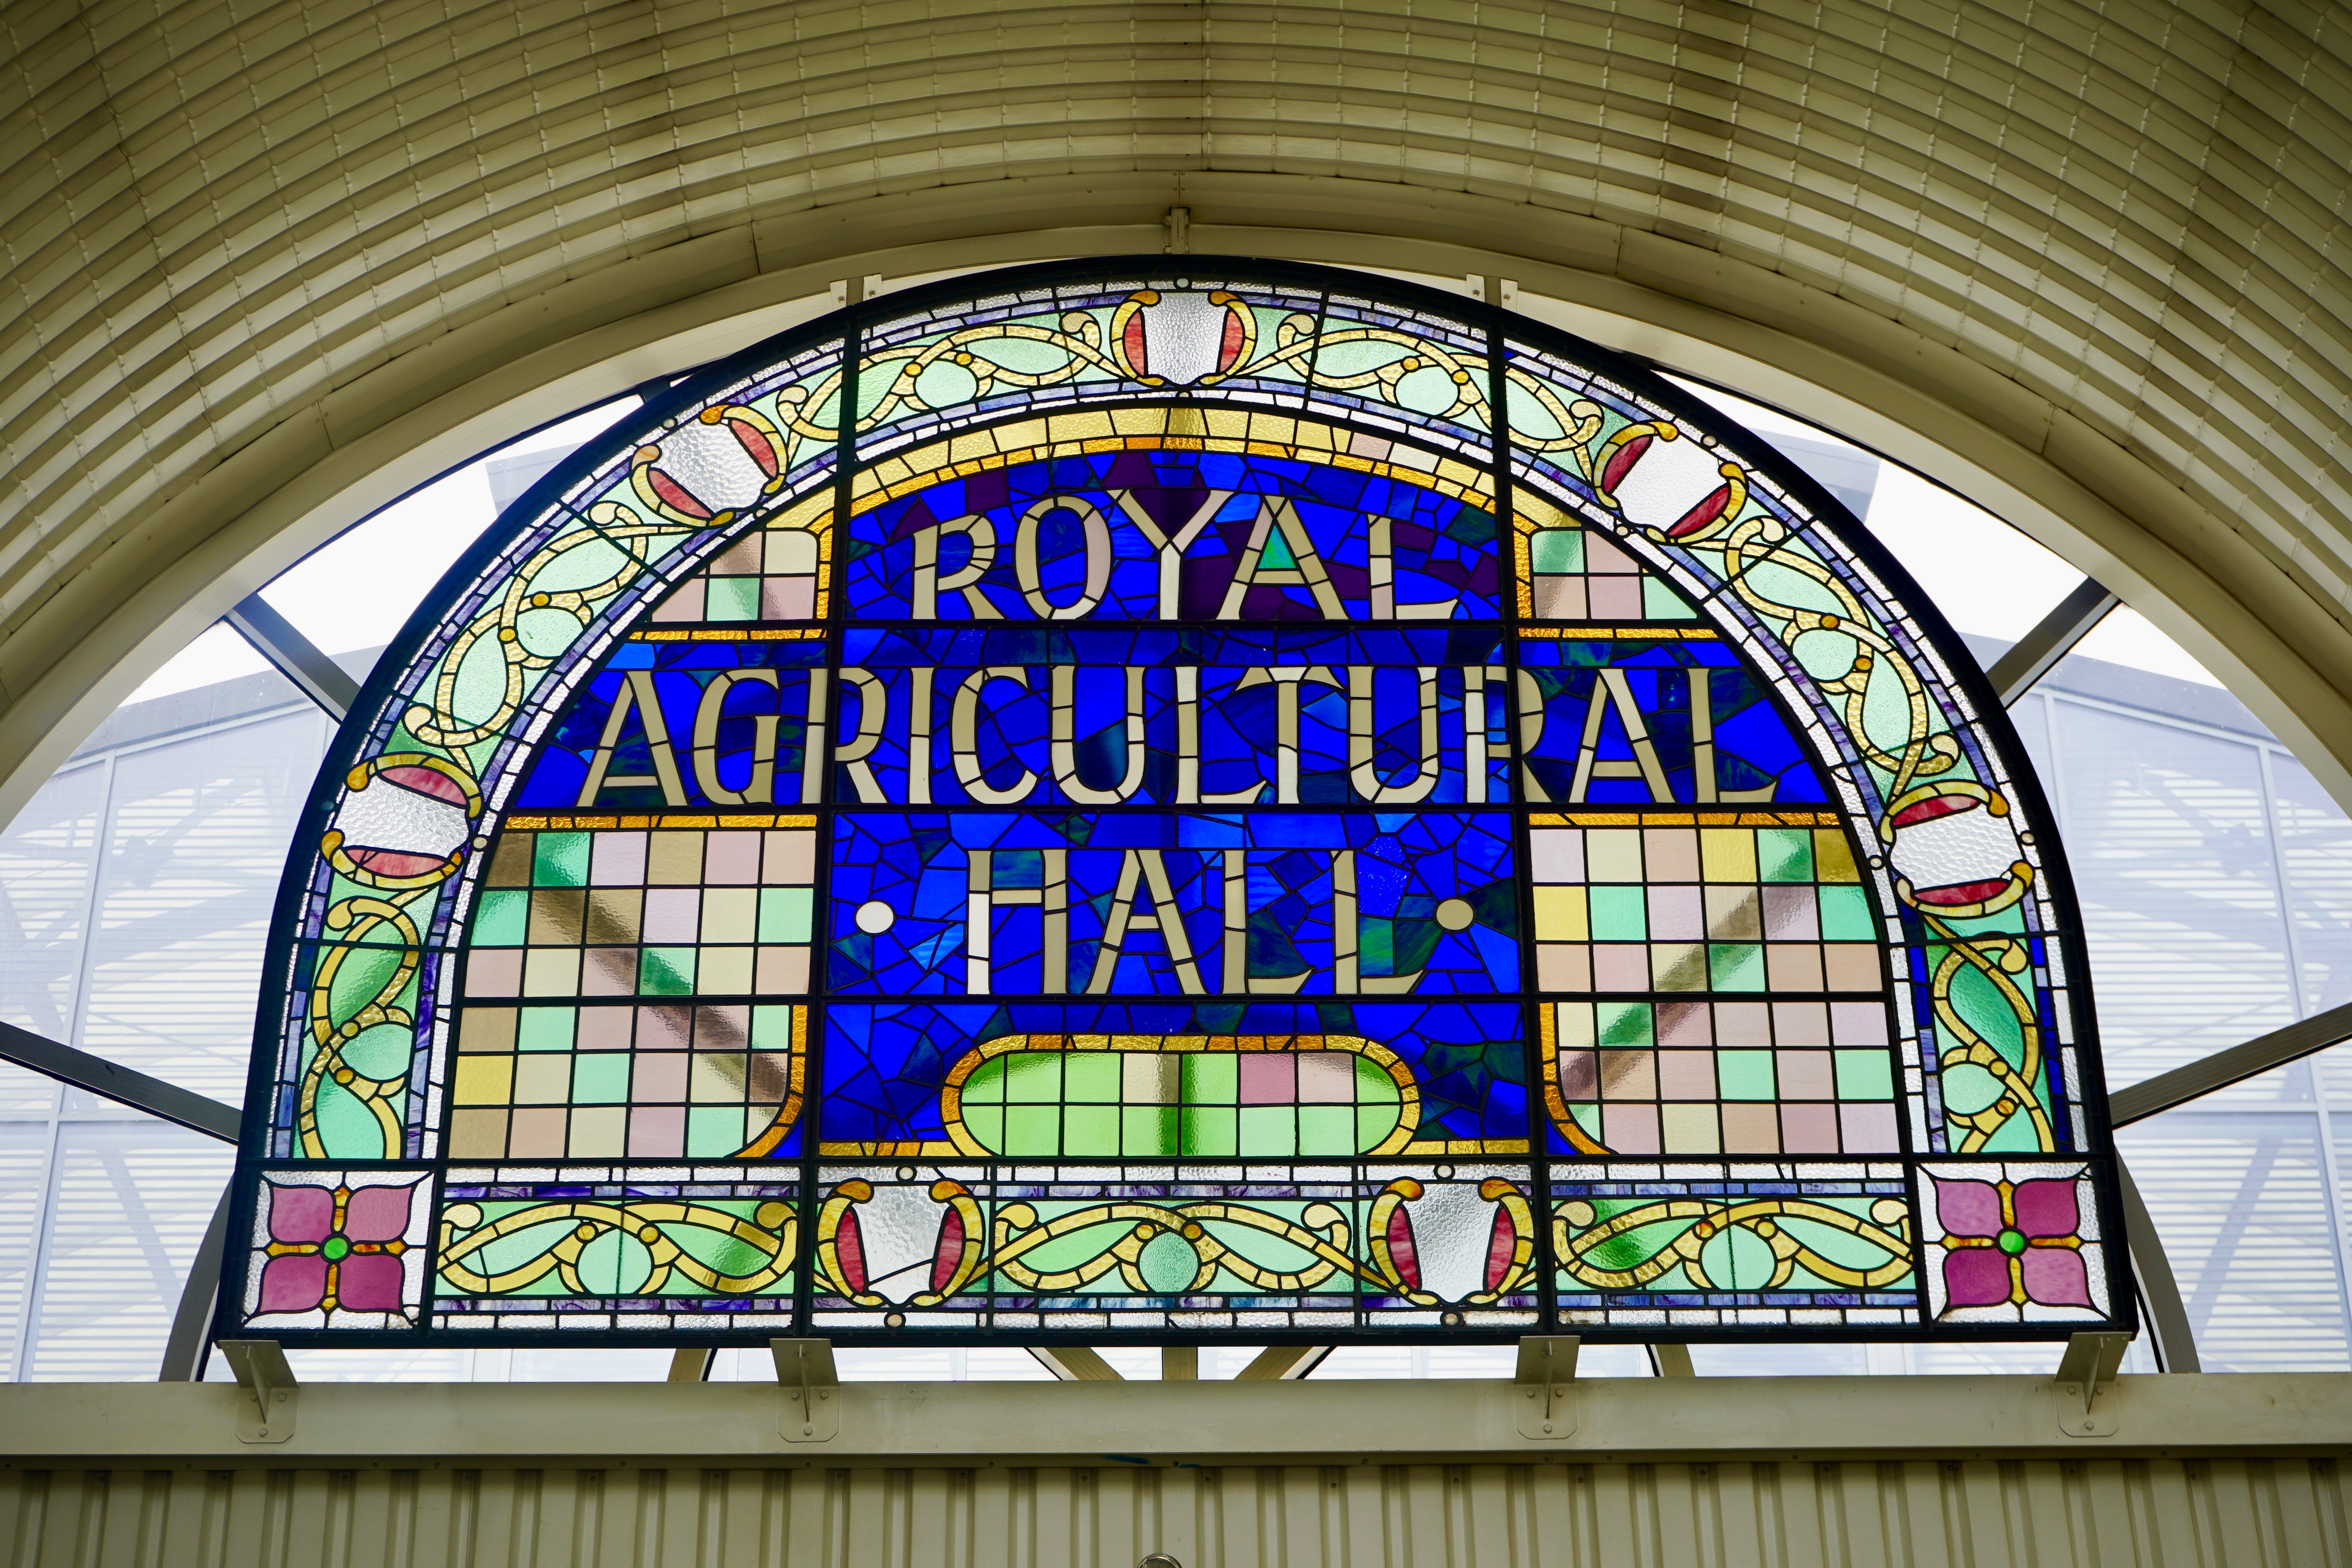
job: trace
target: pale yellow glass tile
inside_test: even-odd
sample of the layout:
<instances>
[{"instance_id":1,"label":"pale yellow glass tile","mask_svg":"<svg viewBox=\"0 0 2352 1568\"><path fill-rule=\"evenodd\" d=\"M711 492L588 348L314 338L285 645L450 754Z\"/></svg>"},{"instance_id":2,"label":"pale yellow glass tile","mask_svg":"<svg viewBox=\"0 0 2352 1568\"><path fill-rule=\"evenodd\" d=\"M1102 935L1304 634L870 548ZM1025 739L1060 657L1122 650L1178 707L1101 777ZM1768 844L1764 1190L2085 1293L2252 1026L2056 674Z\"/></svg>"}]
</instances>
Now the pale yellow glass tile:
<instances>
[{"instance_id":1,"label":"pale yellow glass tile","mask_svg":"<svg viewBox=\"0 0 2352 1568\"><path fill-rule=\"evenodd\" d=\"M1660 1106L1664 1151L1670 1154L1719 1153L1720 1141L1715 1106L1711 1104L1670 1103Z\"/></svg>"},{"instance_id":2,"label":"pale yellow glass tile","mask_svg":"<svg viewBox=\"0 0 2352 1568\"><path fill-rule=\"evenodd\" d=\"M626 1107L576 1108L571 1114L567 1152L573 1157L611 1157L625 1152Z\"/></svg>"},{"instance_id":3,"label":"pale yellow glass tile","mask_svg":"<svg viewBox=\"0 0 2352 1568\"><path fill-rule=\"evenodd\" d=\"M1540 940L1581 942L1590 938L1586 890L1582 886L1536 886L1532 890L1536 936Z\"/></svg>"},{"instance_id":4,"label":"pale yellow glass tile","mask_svg":"<svg viewBox=\"0 0 2352 1568\"><path fill-rule=\"evenodd\" d=\"M702 897L700 939L706 943L747 943L755 940L757 904L760 889L755 887L706 888Z\"/></svg>"},{"instance_id":5,"label":"pale yellow glass tile","mask_svg":"<svg viewBox=\"0 0 2352 1568\"><path fill-rule=\"evenodd\" d=\"M569 1101L572 1058L568 1051L535 1053L522 1057L516 1062L512 1095L515 1104L561 1104Z\"/></svg>"},{"instance_id":6,"label":"pale yellow glass tile","mask_svg":"<svg viewBox=\"0 0 2352 1568\"><path fill-rule=\"evenodd\" d=\"M1590 829L1586 836L1586 878L1591 882L1638 882L1643 880L1641 830L1633 828Z\"/></svg>"},{"instance_id":7,"label":"pale yellow glass tile","mask_svg":"<svg viewBox=\"0 0 2352 1568\"><path fill-rule=\"evenodd\" d=\"M461 1055L457 1060L452 1083L453 1102L459 1104L503 1104L510 1102L514 1058L509 1057Z\"/></svg>"},{"instance_id":8,"label":"pale yellow glass tile","mask_svg":"<svg viewBox=\"0 0 2352 1568\"><path fill-rule=\"evenodd\" d=\"M704 946L700 951L696 973L696 989L713 994L744 994L753 991L754 949L749 946L732 947Z\"/></svg>"},{"instance_id":9,"label":"pale yellow glass tile","mask_svg":"<svg viewBox=\"0 0 2352 1568\"><path fill-rule=\"evenodd\" d=\"M1702 876L1708 882L1754 882L1759 880L1754 830L1747 828L1706 828L1700 831Z\"/></svg>"},{"instance_id":10,"label":"pale yellow glass tile","mask_svg":"<svg viewBox=\"0 0 2352 1568\"><path fill-rule=\"evenodd\" d=\"M576 949L533 949L527 953L522 992L528 996L571 996L579 994L580 952Z\"/></svg>"},{"instance_id":11,"label":"pale yellow glass tile","mask_svg":"<svg viewBox=\"0 0 2352 1568\"><path fill-rule=\"evenodd\" d=\"M740 1052L696 1052L689 1060L688 1098L691 1102L705 1104L741 1103L745 1097L747 1058Z\"/></svg>"}]
</instances>

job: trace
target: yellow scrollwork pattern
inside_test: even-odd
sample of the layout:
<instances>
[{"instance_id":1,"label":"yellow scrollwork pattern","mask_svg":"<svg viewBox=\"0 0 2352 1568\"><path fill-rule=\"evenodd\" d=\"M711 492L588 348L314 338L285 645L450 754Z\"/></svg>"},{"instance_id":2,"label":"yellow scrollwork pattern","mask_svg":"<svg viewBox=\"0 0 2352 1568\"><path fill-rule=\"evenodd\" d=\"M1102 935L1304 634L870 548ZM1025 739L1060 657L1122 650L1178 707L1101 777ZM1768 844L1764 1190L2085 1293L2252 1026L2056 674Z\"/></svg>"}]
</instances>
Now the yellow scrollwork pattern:
<instances>
[{"instance_id":1,"label":"yellow scrollwork pattern","mask_svg":"<svg viewBox=\"0 0 2352 1568\"><path fill-rule=\"evenodd\" d=\"M792 1205L778 1201L760 1203L747 1215L710 1204L680 1200L640 1199L621 1202L585 1200L541 1203L492 1215L474 1203L452 1204L440 1219L436 1256L441 1278L448 1289L480 1297L525 1293L552 1272L569 1295L753 1294L770 1290L788 1279L797 1245L798 1219ZM608 1237L635 1241L643 1250L630 1278L588 1279L581 1269L588 1247ZM679 1228L703 1231L727 1261L715 1267L679 1244L670 1232ZM484 1255L518 1237L529 1239L525 1257L489 1263Z\"/></svg>"},{"instance_id":2,"label":"yellow scrollwork pattern","mask_svg":"<svg viewBox=\"0 0 2352 1568\"><path fill-rule=\"evenodd\" d=\"M1734 1283L1711 1279L1703 1262L1709 1243L1729 1231L1738 1229L1768 1244L1774 1262L1769 1281L1737 1281L1738 1289L1778 1289L1787 1285L1800 1267L1832 1285L1853 1289L1882 1289L1904 1280L1913 1272L1915 1253L1906 1208L1899 1200L1880 1199L1868 1220L1838 1206L1799 1199L1760 1199L1725 1205L1688 1199L1660 1200L1601 1217L1591 1203L1577 1198L1555 1206L1552 1229L1553 1251L1565 1273L1583 1286L1602 1290L1643 1289L1678 1269L1701 1291L1734 1289ZM1869 1268L1854 1268L1825 1257L1789 1227L1791 1220L1844 1232L1885 1254L1885 1261ZM1664 1225L1676 1227L1662 1239L1640 1234Z\"/></svg>"}]
</instances>

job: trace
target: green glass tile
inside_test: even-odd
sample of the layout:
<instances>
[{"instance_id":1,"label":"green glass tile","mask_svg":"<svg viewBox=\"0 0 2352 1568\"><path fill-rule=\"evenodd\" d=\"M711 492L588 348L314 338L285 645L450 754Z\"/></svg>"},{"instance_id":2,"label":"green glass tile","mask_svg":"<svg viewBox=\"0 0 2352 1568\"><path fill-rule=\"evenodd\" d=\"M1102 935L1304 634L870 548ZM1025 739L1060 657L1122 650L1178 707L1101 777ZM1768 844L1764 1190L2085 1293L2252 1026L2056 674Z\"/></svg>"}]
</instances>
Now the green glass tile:
<instances>
[{"instance_id":1,"label":"green glass tile","mask_svg":"<svg viewBox=\"0 0 2352 1568\"><path fill-rule=\"evenodd\" d=\"M1173 1106L1125 1106L1120 1110L1122 1153L1130 1156L1172 1156L1180 1152L1178 1111Z\"/></svg>"},{"instance_id":2,"label":"green glass tile","mask_svg":"<svg viewBox=\"0 0 2352 1568\"><path fill-rule=\"evenodd\" d=\"M1114 1156L1119 1153L1120 1127L1119 1108L1110 1104L1087 1104L1067 1106L1063 1110L1061 1154L1067 1156Z\"/></svg>"},{"instance_id":3,"label":"green glass tile","mask_svg":"<svg viewBox=\"0 0 2352 1568\"><path fill-rule=\"evenodd\" d=\"M568 1007L534 1007L520 1009L517 1037L518 1049L524 1051L562 1051L571 1049L573 1044L575 1010Z\"/></svg>"},{"instance_id":4,"label":"green glass tile","mask_svg":"<svg viewBox=\"0 0 2352 1568\"><path fill-rule=\"evenodd\" d=\"M1837 1050L1833 1055L1838 1098L1850 1100L1887 1100L1895 1098L1891 1059L1885 1049Z\"/></svg>"},{"instance_id":5,"label":"green glass tile","mask_svg":"<svg viewBox=\"0 0 2352 1568\"><path fill-rule=\"evenodd\" d=\"M1762 881L1769 883L1801 883L1813 880L1812 835L1805 829L1766 828L1756 831L1759 874Z\"/></svg>"},{"instance_id":6,"label":"green glass tile","mask_svg":"<svg viewBox=\"0 0 2352 1568\"><path fill-rule=\"evenodd\" d=\"M1336 1105L1309 1105L1300 1107L1297 1112L1298 1153L1303 1156L1346 1156L1362 1152L1358 1142L1358 1114L1352 1107Z\"/></svg>"},{"instance_id":7,"label":"green glass tile","mask_svg":"<svg viewBox=\"0 0 2352 1568\"><path fill-rule=\"evenodd\" d=\"M1181 1153L1206 1156L1231 1155L1236 1152L1236 1111L1230 1108L1187 1106L1181 1110Z\"/></svg>"},{"instance_id":8,"label":"green glass tile","mask_svg":"<svg viewBox=\"0 0 2352 1568\"><path fill-rule=\"evenodd\" d=\"M1531 534L1529 544L1530 570L1542 574L1574 574L1585 571L1585 542L1580 530L1543 530Z\"/></svg>"},{"instance_id":9,"label":"green glass tile","mask_svg":"<svg viewBox=\"0 0 2352 1568\"><path fill-rule=\"evenodd\" d=\"M1692 620L1696 618L1696 612L1680 595L1663 582L1646 577L1642 581L1644 617L1654 620Z\"/></svg>"},{"instance_id":10,"label":"green glass tile","mask_svg":"<svg viewBox=\"0 0 2352 1568\"><path fill-rule=\"evenodd\" d=\"M1817 889L1822 937L1831 941L1874 941L1880 934L1873 914L1869 895L1863 887L1851 885L1828 885Z\"/></svg>"},{"instance_id":11,"label":"green glass tile","mask_svg":"<svg viewBox=\"0 0 2352 1568\"><path fill-rule=\"evenodd\" d=\"M700 1107L688 1110L686 1151L689 1158L724 1158L744 1146L746 1120L741 1109Z\"/></svg>"},{"instance_id":12,"label":"green glass tile","mask_svg":"<svg viewBox=\"0 0 2352 1568\"><path fill-rule=\"evenodd\" d=\"M1101 1051L1072 1052L1064 1058L1064 1099L1070 1103L1115 1104L1121 1100L1121 1057L1116 1053Z\"/></svg>"},{"instance_id":13,"label":"green glass tile","mask_svg":"<svg viewBox=\"0 0 2352 1568\"><path fill-rule=\"evenodd\" d=\"M1654 1016L1651 1005L1644 1003L1600 1003L1596 1007L1600 1045L1610 1047L1645 1047L1654 1044Z\"/></svg>"},{"instance_id":14,"label":"green glass tile","mask_svg":"<svg viewBox=\"0 0 2352 1568\"><path fill-rule=\"evenodd\" d=\"M1355 1110L1355 1146L1359 1152L1368 1152L1377 1147L1396 1131L1401 1116L1400 1106L1392 1104L1388 1106L1362 1105Z\"/></svg>"},{"instance_id":15,"label":"green glass tile","mask_svg":"<svg viewBox=\"0 0 2352 1568\"><path fill-rule=\"evenodd\" d=\"M698 949L692 947L643 948L640 952L638 990L641 995L685 995L692 993Z\"/></svg>"},{"instance_id":16,"label":"green glass tile","mask_svg":"<svg viewBox=\"0 0 2352 1568\"><path fill-rule=\"evenodd\" d=\"M1238 1060L1232 1053L1188 1052L1181 1057L1181 1098L1185 1105L1233 1105L1238 1101Z\"/></svg>"},{"instance_id":17,"label":"green glass tile","mask_svg":"<svg viewBox=\"0 0 2352 1568\"><path fill-rule=\"evenodd\" d=\"M1004 1063L1004 1098L1008 1102L1024 1104L1058 1104L1063 1098L1062 1057L1057 1053L1024 1051L998 1058Z\"/></svg>"},{"instance_id":18,"label":"green glass tile","mask_svg":"<svg viewBox=\"0 0 2352 1568\"><path fill-rule=\"evenodd\" d=\"M1707 950L1709 980L1713 988L1720 992L1761 992L1765 987L1765 967L1761 945L1752 943L1710 943Z\"/></svg>"},{"instance_id":19,"label":"green glass tile","mask_svg":"<svg viewBox=\"0 0 2352 1568\"><path fill-rule=\"evenodd\" d=\"M963 1107L963 1119L967 1131L984 1149L1003 1152L1003 1110L1001 1104L990 1103L976 1104L966 1099Z\"/></svg>"},{"instance_id":20,"label":"green glass tile","mask_svg":"<svg viewBox=\"0 0 2352 1568\"><path fill-rule=\"evenodd\" d=\"M762 888L760 895L756 940L764 943L805 942L812 939L814 889L799 887Z\"/></svg>"},{"instance_id":21,"label":"green glass tile","mask_svg":"<svg viewBox=\"0 0 2352 1568\"><path fill-rule=\"evenodd\" d=\"M1011 1156L1056 1156L1062 1152L1059 1146L1062 1109L1057 1105L1015 1104L1004 1108L1004 1142L1001 1152Z\"/></svg>"},{"instance_id":22,"label":"green glass tile","mask_svg":"<svg viewBox=\"0 0 2352 1568\"><path fill-rule=\"evenodd\" d=\"M707 581L705 618L714 622L749 621L758 618L760 579L755 577L713 577Z\"/></svg>"},{"instance_id":23,"label":"green glass tile","mask_svg":"<svg viewBox=\"0 0 2352 1568\"><path fill-rule=\"evenodd\" d=\"M583 887L587 884L592 836L586 833L542 832L537 835L532 879L535 886L570 888Z\"/></svg>"},{"instance_id":24,"label":"green glass tile","mask_svg":"<svg viewBox=\"0 0 2352 1568\"><path fill-rule=\"evenodd\" d=\"M1601 1118L1600 1105L1592 1102L1575 1102L1568 1107L1570 1118L1580 1131L1596 1142L1601 1139Z\"/></svg>"},{"instance_id":25,"label":"green glass tile","mask_svg":"<svg viewBox=\"0 0 2352 1568\"><path fill-rule=\"evenodd\" d=\"M1238 1152L1246 1157L1290 1157L1299 1152L1297 1110L1291 1106L1252 1106L1240 1109L1238 1125Z\"/></svg>"},{"instance_id":26,"label":"green glass tile","mask_svg":"<svg viewBox=\"0 0 2352 1568\"><path fill-rule=\"evenodd\" d=\"M631 1054L625 1051L583 1053L573 1058L572 1098L576 1104L616 1104L627 1100Z\"/></svg>"},{"instance_id":27,"label":"green glass tile","mask_svg":"<svg viewBox=\"0 0 2352 1568\"><path fill-rule=\"evenodd\" d=\"M1402 1093L1398 1085L1386 1069L1368 1058L1360 1056L1355 1058L1353 1093L1356 1103L1368 1106L1393 1106L1401 1103Z\"/></svg>"},{"instance_id":28,"label":"green glass tile","mask_svg":"<svg viewBox=\"0 0 2352 1568\"><path fill-rule=\"evenodd\" d=\"M985 1061L967 1078L961 1090L961 1100L967 1107L976 1103L1002 1104L1005 1098L1005 1058L997 1058Z\"/></svg>"},{"instance_id":29,"label":"green glass tile","mask_svg":"<svg viewBox=\"0 0 2352 1568\"><path fill-rule=\"evenodd\" d=\"M753 1008L751 1044L754 1049L772 1052L789 1052L793 1047L793 1008L788 1005L758 1005Z\"/></svg>"},{"instance_id":30,"label":"green glass tile","mask_svg":"<svg viewBox=\"0 0 2352 1568\"><path fill-rule=\"evenodd\" d=\"M1717 1052L1717 1070L1719 1097L1727 1100L1770 1100L1777 1098L1772 1054L1769 1050L1727 1049Z\"/></svg>"},{"instance_id":31,"label":"green glass tile","mask_svg":"<svg viewBox=\"0 0 2352 1568\"><path fill-rule=\"evenodd\" d=\"M1647 939L1645 888L1638 886L1595 886L1589 889L1592 938L1597 941L1612 940L1625 941Z\"/></svg>"},{"instance_id":32,"label":"green glass tile","mask_svg":"<svg viewBox=\"0 0 2352 1568\"><path fill-rule=\"evenodd\" d=\"M519 946L523 942L529 909L529 893L521 890L493 890L483 891L478 902L469 937L470 945L480 947Z\"/></svg>"}]
</instances>

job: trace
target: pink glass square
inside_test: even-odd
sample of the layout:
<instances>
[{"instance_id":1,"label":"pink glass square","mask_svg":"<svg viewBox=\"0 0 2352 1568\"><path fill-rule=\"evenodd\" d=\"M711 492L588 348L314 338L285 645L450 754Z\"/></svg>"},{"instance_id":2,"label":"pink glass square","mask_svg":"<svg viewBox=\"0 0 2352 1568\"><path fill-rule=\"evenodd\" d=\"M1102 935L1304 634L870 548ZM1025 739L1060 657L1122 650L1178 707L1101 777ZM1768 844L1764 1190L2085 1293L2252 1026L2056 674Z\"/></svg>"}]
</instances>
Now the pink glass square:
<instances>
[{"instance_id":1,"label":"pink glass square","mask_svg":"<svg viewBox=\"0 0 2352 1568\"><path fill-rule=\"evenodd\" d=\"M1713 1019L1707 1004L1693 1002L1659 1003L1655 1016L1656 1039L1661 1046L1704 1047L1715 1044Z\"/></svg>"},{"instance_id":2,"label":"pink glass square","mask_svg":"<svg viewBox=\"0 0 2352 1568\"><path fill-rule=\"evenodd\" d=\"M1602 1107L1602 1140L1612 1150L1623 1154L1653 1154L1661 1152L1661 1136L1657 1107L1650 1104L1609 1104Z\"/></svg>"},{"instance_id":3,"label":"pink glass square","mask_svg":"<svg viewBox=\"0 0 2352 1568\"><path fill-rule=\"evenodd\" d=\"M631 1007L581 1008L577 1015L574 1036L574 1049L579 1051L627 1049L634 1029L635 1010Z\"/></svg>"},{"instance_id":4,"label":"pink glass square","mask_svg":"<svg viewBox=\"0 0 2352 1568\"><path fill-rule=\"evenodd\" d=\"M683 1102L687 1097L689 1055L680 1052L661 1052L637 1055L632 1065L631 1099L638 1102Z\"/></svg>"},{"instance_id":5,"label":"pink glass square","mask_svg":"<svg viewBox=\"0 0 2352 1568\"><path fill-rule=\"evenodd\" d=\"M1301 1103L1337 1104L1352 1103L1355 1098L1356 1058L1348 1052L1308 1052L1297 1056L1297 1097Z\"/></svg>"},{"instance_id":6,"label":"pink glass square","mask_svg":"<svg viewBox=\"0 0 2352 1568\"><path fill-rule=\"evenodd\" d=\"M1775 1043L1783 1047L1827 1047L1831 1042L1827 1007L1820 1002L1786 1001L1770 1004Z\"/></svg>"},{"instance_id":7,"label":"pink glass square","mask_svg":"<svg viewBox=\"0 0 2352 1568\"><path fill-rule=\"evenodd\" d=\"M698 940L700 897L699 888L655 888L646 893L643 940L649 944L690 944Z\"/></svg>"},{"instance_id":8,"label":"pink glass square","mask_svg":"<svg viewBox=\"0 0 2352 1568\"><path fill-rule=\"evenodd\" d=\"M591 885L604 887L636 887L644 884L647 839L644 832L600 832L594 836L592 856Z\"/></svg>"},{"instance_id":9,"label":"pink glass square","mask_svg":"<svg viewBox=\"0 0 2352 1568\"><path fill-rule=\"evenodd\" d=\"M1784 1105L1780 1108L1783 1152L1793 1153L1831 1153L1839 1152L1839 1137L1835 1106L1823 1104Z\"/></svg>"},{"instance_id":10,"label":"pink glass square","mask_svg":"<svg viewBox=\"0 0 2352 1568\"><path fill-rule=\"evenodd\" d=\"M1607 621L1640 619L1643 614L1642 579L1632 576L1591 576L1585 579L1590 614L1593 619Z\"/></svg>"},{"instance_id":11,"label":"pink glass square","mask_svg":"<svg viewBox=\"0 0 2352 1568\"><path fill-rule=\"evenodd\" d=\"M1835 1043L1842 1046L1885 1045L1888 1039L1886 1009L1883 1004L1875 1002L1839 1002L1830 1004ZM1875 988L1875 978L1871 988Z\"/></svg>"},{"instance_id":12,"label":"pink glass square","mask_svg":"<svg viewBox=\"0 0 2352 1568\"><path fill-rule=\"evenodd\" d=\"M467 954L466 976L466 994L469 996L510 997L520 994L523 952L519 949L475 949Z\"/></svg>"},{"instance_id":13,"label":"pink glass square","mask_svg":"<svg viewBox=\"0 0 2352 1568\"><path fill-rule=\"evenodd\" d=\"M1794 1100L1826 1100L1834 1096L1834 1085L1832 1058L1828 1051L1801 1050L1794 1051L1784 1050L1776 1053L1775 1068L1780 1092L1784 1099Z\"/></svg>"},{"instance_id":14,"label":"pink glass square","mask_svg":"<svg viewBox=\"0 0 2352 1568\"><path fill-rule=\"evenodd\" d=\"M1762 1047L1771 1044L1769 1006L1764 1003L1723 1002L1715 1004L1716 1045L1727 1047Z\"/></svg>"},{"instance_id":15,"label":"pink glass square","mask_svg":"<svg viewBox=\"0 0 2352 1568\"><path fill-rule=\"evenodd\" d=\"M1843 1152L1858 1153L1899 1152L1900 1142L1895 1106L1885 1103L1846 1104L1838 1108Z\"/></svg>"},{"instance_id":16,"label":"pink glass square","mask_svg":"<svg viewBox=\"0 0 2352 1568\"><path fill-rule=\"evenodd\" d=\"M676 1157L683 1153L686 1112L683 1105L637 1106L630 1110L628 1152L632 1158L655 1158ZM683 1058L679 1058L680 1076L683 1079Z\"/></svg>"},{"instance_id":17,"label":"pink glass square","mask_svg":"<svg viewBox=\"0 0 2352 1568\"><path fill-rule=\"evenodd\" d=\"M748 885L760 881L761 835L755 832L729 831L709 833L706 845L705 879L708 883L724 885Z\"/></svg>"},{"instance_id":18,"label":"pink glass square","mask_svg":"<svg viewBox=\"0 0 2352 1568\"><path fill-rule=\"evenodd\" d=\"M1257 1052L1242 1054L1239 1065L1239 1101L1246 1105L1292 1104L1297 1100L1296 1059L1288 1053Z\"/></svg>"}]
</instances>

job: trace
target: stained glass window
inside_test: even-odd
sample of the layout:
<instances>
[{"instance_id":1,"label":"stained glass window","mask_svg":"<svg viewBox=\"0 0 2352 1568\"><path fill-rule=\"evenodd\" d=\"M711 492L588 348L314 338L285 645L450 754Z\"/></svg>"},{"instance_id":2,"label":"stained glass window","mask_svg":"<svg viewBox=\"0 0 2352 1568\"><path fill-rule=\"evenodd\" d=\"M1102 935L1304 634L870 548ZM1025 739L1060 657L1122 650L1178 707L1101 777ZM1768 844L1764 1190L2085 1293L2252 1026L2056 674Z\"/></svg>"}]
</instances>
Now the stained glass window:
<instances>
[{"instance_id":1,"label":"stained glass window","mask_svg":"<svg viewBox=\"0 0 2352 1568\"><path fill-rule=\"evenodd\" d=\"M870 301L703 374L534 488L452 574L386 657L336 744L289 867L262 1015L221 1331L308 1342L754 1341L1347 1339L2053 1336L2130 1319L2077 923L2042 800L1981 677L1916 589L1819 489L1640 366L1469 302L1341 272L1161 258L1019 270Z\"/></svg>"}]
</instances>

